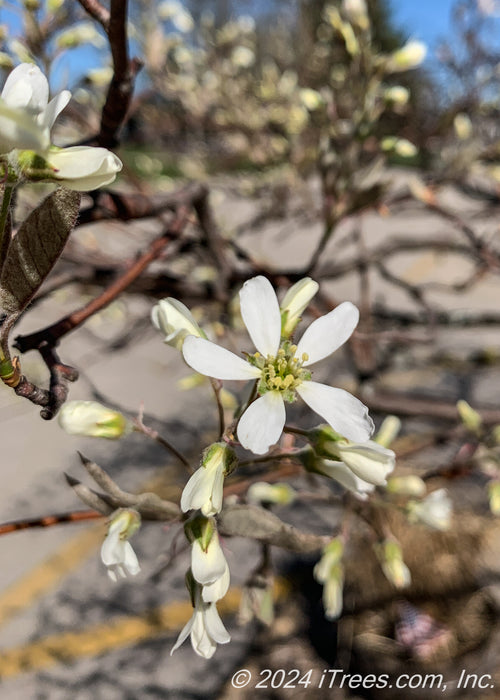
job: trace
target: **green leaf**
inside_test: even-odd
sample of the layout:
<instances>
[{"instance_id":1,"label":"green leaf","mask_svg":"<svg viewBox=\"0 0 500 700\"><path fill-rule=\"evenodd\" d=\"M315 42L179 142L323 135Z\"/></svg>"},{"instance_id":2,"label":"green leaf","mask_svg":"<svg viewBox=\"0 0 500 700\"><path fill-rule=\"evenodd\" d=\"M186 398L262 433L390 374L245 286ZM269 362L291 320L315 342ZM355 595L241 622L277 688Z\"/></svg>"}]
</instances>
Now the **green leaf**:
<instances>
[{"instance_id":1,"label":"green leaf","mask_svg":"<svg viewBox=\"0 0 500 700\"><path fill-rule=\"evenodd\" d=\"M19 314L29 303L57 261L76 222L79 210L80 193L64 188L59 188L47 197L25 220L10 244L0 278L0 306L10 314Z\"/></svg>"}]
</instances>

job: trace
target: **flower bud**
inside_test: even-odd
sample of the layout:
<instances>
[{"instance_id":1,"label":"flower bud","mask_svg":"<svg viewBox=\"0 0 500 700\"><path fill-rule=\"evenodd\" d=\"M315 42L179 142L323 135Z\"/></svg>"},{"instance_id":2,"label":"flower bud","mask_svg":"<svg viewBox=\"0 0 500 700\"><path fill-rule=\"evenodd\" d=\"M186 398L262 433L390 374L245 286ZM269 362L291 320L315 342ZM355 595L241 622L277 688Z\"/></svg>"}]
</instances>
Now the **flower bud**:
<instances>
[{"instance_id":1,"label":"flower bud","mask_svg":"<svg viewBox=\"0 0 500 700\"><path fill-rule=\"evenodd\" d=\"M343 0L342 5L342 10L344 14L350 22L356 25L363 30L367 30L370 25L367 8L365 0Z\"/></svg>"},{"instance_id":2,"label":"flower bud","mask_svg":"<svg viewBox=\"0 0 500 700\"><path fill-rule=\"evenodd\" d=\"M388 493L404 496L409 496L417 498L420 498L424 496L426 492L426 486L424 481L419 477L415 475L406 475L408 476L389 477L386 489Z\"/></svg>"},{"instance_id":3,"label":"flower bud","mask_svg":"<svg viewBox=\"0 0 500 700\"><path fill-rule=\"evenodd\" d=\"M236 468L238 461L234 451L225 443L220 442L212 444L205 452L202 459L202 464L191 477L184 488L181 498L181 510L185 512L198 509L207 517L214 515L222 509L224 477Z\"/></svg>"},{"instance_id":4,"label":"flower bud","mask_svg":"<svg viewBox=\"0 0 500 700\"><path fill-rule=\"evenodd\" d=\"M319 583L323 585L323 603L325 611L325 617L331 621L339 617L342 611L343 602L342 598L344 574L343 567L341 562L344 550L344 544L340 538L335 538L325 547L321 558L314 568L313 573L315 580Z\"/></svg>"},{"instance_id":5,"label":"flower bud","mask_svg":"<svg viewBox=\"0 0 500 700\"><path fill-rule=\"evenodd\" d=\"M292 286L287 292L282 302L280 307L282 323L282 336L287 339L293 332L298 323L303 312L319 289L318 283L309 278L304 278Z\"/></svg>"},{"instance_id":6,"label":"flower bud","mask_svg":"<svg viewBox=\"0 0 500 700\"><path fill-rule=\"evenodd\" d=\"M192 335L205 338L206 336L197 323L188 308L181 302L173 298L169 297L160 301L158 304L153 307L151 314L152 323L159 331L165 335L164 342L181 351L184 340L187 335Z\"/></svg>"},{"instance_id":7,"label":"flower bud","mask_svg":"<svg viewBox=\"0 0 500 700\"><path fill-rule=\"evenodd\" d=\"M452 504L446 489L442 488L430 493L426 498L421 501L410 501L407 506L408 517L411 523L418 521L427 525L432 528L443 531L448 530L451 524Z\"/></svg>"},{"instance_id":8,"label":"flower bud","mask_svg":"<svg viewBox=\"0 0 500 700\"><path fill-rule=\"evenodd\" d=\"M454 130L456 135L458 139L462 140L466 140L471 137L473 128L472 123L468 115L464 113L460 113L455 116L453 123Z\"/></svg>"},{"instance_id":9,"label":"flower bud","mask_svg":"<svg viewBox=\"0 0 500 700\"><path fill-rule=\"evenodd\" d=\"M296 497L296 492L288 483L280 483L270 484L266 482L256 482L249 487L247 494L247 500L251 503L257 504L264 503L280 505L287 505L293 502Z\"/></svg>"},{"instance_id":10,"label":"flower bud","mask_svg":"<svg viewBox=\"0 0 500 700\"><path fill-rule=\"evenodd\" d=\"M389 447L400 432L401 426L401 421L396 415L388 415L383 421L374 439L375 442L384 447Z\"/></svg>"},{"instance_id":11,"label":"flower bud","mask_svg":"<svg viewBox=\"0 0 500 700\"><path fill-rule=\"evenodd\" d=\"M405 106L408 102L410 94L408 89L402 86L392 86L388 88L384 91L384 99L387 101L399 106Z\"/></svg>"},{"instance_id":12,"label":"flower bud","mask_svg":"<svg viewBox=\"0 0 500 700\"><path fill-rule=\"evenodd\" d=\"M323 104L324 100L319 92L310 88L302 88L299 92L299 97L302 103L309 111L313 111L319 108ZM313 282L308 278L297 283L298 284L305 281ZM289 292L293 289L296 285L293 286Z\"/></svg>"},{"instance_id":13,"label":"flower bud","mask_svg":"<svg viewBox=\"0 0 500 700\"><path fill-rule=\"evenodd\" d=\"M494 479L488 483L488 487L489 505L491 513L496 516L500 516L500 480Z\"/></svg>"},{"instance_id":14,"label":"flower bud","mask_svg":"<svg viewBox=\"0 0 500 700\"><path fill-rule=\"evenodd\" d=\"M141 570L135 553L128 540L140 527L141 519L139 513L132 509L119 509L110 517L108 532L101 548L101 558L108 570L108 575L113 581L117 581L118 576L126 577L127 573L131 575L136 575Z\"/></svg>"},{"instance_id":15,"label":"flower bud","mask_svg":"<svg viewBox=\"0 0 500 700\"><path fill-rule=\"evenodd\" d=\"M461 420L465 427L471 432L477 435L481 432L482 419L479 413L472 408L465 400L459 400L457 403L457 409Z\"/></svg>"},{"instance_id":16,"label":"flower bud","mask_svg":"<svg viewBox=\"0 0 500 700\"><path fill-rule=\"evenodd\" d=\"M129 433L132 428L131 424L122 414L94 401L71 401L64 404L59 414L58 420L60 425L68 434L111 439L117 439Z\"/></svg>"},{"instance_id":17,"label":"flower bud","mask_svg":"<svg viewBox=\"0 0 500 700\"><path fill-rule=\"evenodd\" d=\"M412 69L417 67L424 61L427 51L427 47L419 41L411 40L404 46L393 53L390 57L387 67L390 72L400 72Z\"/></svg>"},{"instance_id":18,"label":"flower bud","mask_svg":"<svg viewBox=\"0 0 500 700\"><path fill-rule=\"evenodd\" d=\"M411 584L411 574L403 559L400 543L393 539L387 539L375 546L375 551L380 562L385 576L395 587L399 589L407 587Z\"/></svg>"}]
</instances>

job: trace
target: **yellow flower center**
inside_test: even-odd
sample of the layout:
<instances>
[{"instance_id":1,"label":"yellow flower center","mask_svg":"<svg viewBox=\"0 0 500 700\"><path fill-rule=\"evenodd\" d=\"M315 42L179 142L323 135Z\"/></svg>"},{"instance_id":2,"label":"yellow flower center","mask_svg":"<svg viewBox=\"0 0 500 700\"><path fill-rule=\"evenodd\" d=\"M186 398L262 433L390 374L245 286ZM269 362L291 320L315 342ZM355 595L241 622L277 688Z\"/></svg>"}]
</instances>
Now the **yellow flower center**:
<instances>
[{"instance_id":1,"label":"yellow flower center","mask_svg":"<svg viewBox=\"0 0 500 700\"><path fill-rule=\"evenodd\" d=\"M275 356L269 355L265 358L258 352L247 356L248 362L262 371L258 386L259 395L272 391L279 391L284 401L292 403L295 399L295 389L304 381L310 380L311 376L310 372L302 367L304 362L308 361L308 356L305 352L301 358L295 356L297 346L292 344L288 341L284 341Z\"/></svg>"}]
</instances>

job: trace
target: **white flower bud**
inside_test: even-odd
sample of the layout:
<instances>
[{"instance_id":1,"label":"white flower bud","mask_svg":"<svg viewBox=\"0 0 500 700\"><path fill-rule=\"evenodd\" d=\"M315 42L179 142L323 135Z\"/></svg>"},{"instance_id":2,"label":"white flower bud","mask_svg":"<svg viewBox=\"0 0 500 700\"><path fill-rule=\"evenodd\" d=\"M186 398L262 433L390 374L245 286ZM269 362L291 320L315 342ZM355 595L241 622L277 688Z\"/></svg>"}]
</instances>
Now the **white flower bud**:
<instances>
[{"instance_id":1,"label":"white flower bud","mask_svg":"<svg viewBox=\"0 0 500 700\"><path fill-rule=\"evenodd\" d=\"M192 510L201 509L202 513L207 517L214 515L222 510L224 476L234 469L236 462L236 457L233 450L224 443L214 443L206 451L200 468L192 475L184 488L181 499L181 510L185 512Z\"/></svg>"},{"instance_id":2,"label":"white flower bud","mask_svg":"<svg viewBox=\"0 0 500 700\"><path fill-rule=\"evenodd\" d=\"M384 90L384 99L388 102L401 106L405 106L408 102L410 94L408 89L402 86L392 86Z\"/></svg>"},{"instance_id":3,"label":"white flower bud","mask_svg":"<svg viewBox=\"0 0 500 700\"><path fill-rule=\"evenodd\" d=\"M69 401L63 405L58 417L59 424L68 434L111 439L118 439L131 431L132 427L130 423L122 414L94 401Z\"/></svg>"},{"instance_id":4,"label":"white flower bud","mask_svg":"<svg viewBox=\"0 0 500 700\"><path fill-rule=\"evenodd\" d=\"M247 492L247 500L251 503L257 504L264 503L270 503L278 505L287 505L293 502L296 497L296 492L288 483L280 483L270 484L266 482L254 482L249 488Z\"/></svg>"},{"instance_id":5,"label":"white flower bud","mask_svg":"<svg viewBox=\"0 0 500 700\"><path fill-rule=\"evenodd\" d=\"M196 322L188 308L182 302L170 297L161 300L158 304L153 307L151 314L152 323L157 329L165 335L164 342L181 351L186 336L191 335L199 337L205 337L205 335Z\"/></svg>"},{"instance_id":6,"label":"white flower bud","mask_svg":"<svg viewBox=\"0 0 500 700\"><path fill-rule=\"evenodd\" d=\"M344 548L343 543L339 538L334 538L325 548L321 558L314 568L313 574L316 581L323 585L323 603L325 611L325 617L331 621L339 617L342 611L343 601L342 597L344 576L342 563L341 562Z\"/></svg>"},{"instance_id":7,"label":"white flower bud","mask_svg":"<svg viewBox=\"0 0 500 700\"><path fill-rule=\"evenodd\" d=\"M135 553L128 540L137 530L140 526L141 519L137 511L130 509L120 509L113 514L110 519L110 523L107 535L101 547L101 558L108 570L108 575L116 583L118 576L126 577L127 573L131 575L136 575L141 570Z\"/></svg>"},{"instance_id":8,"label":"white flower bud","mask_svg":"<svg viewBox=\"0 0 500 700\"><path fill-rule=\"evenodd\" d=\"M282 336L288 338L294 330L298 323L303 312L317 292L319 288L318 283L308 277L300 280L291 287L286 293L280 306L282 322Z\"/></svg>"},{"instance_id":9,"label":"white flower bud","mask_svg":"<svg viewBox=\"0 0 500 700\"><path fill-rule=\"evenodd\" d=\"M407 44L393 53L390 57L387 67L390 72L400 72L412 69L418 67L425 59L427 51L427 47L421 42L414 40L409 40Z\"/></svg>"},{"instance_id":10,"label":"white flower bud","mask_svg":"<svg viewBox=\"0 0 500 700\"><path fill-rule=\"evenodd\" d=\"M386 577L396 588L401 589L411 585L411 574L403 559L400 543L393 539L387 539L375 547L376 553L381 563L382 569Z\"/></svg>"},{"instance_id":11,"label":"white flower bud","mask_svg":"<svg viewBox=\"0 0 500 700\"><path fill-rule=\"evenodd\" d=\"M369 29L369 20L367 6L365 0L343 0L342 5L342 11L351 23L355 24L364 30Z\"/></svg>"},{"instance_id":12,"label":"white flower bud","mask_svg":"<svg viewBox=\"0 0 500 700\"><path fill-rule=\"evenodd\" d=\"M468 115L464 113L460 113L455 116L453 123L454 128L456 136L461 140L466 140L471 137L473 128L472 123Z\"/></svg>"}]
</instances>

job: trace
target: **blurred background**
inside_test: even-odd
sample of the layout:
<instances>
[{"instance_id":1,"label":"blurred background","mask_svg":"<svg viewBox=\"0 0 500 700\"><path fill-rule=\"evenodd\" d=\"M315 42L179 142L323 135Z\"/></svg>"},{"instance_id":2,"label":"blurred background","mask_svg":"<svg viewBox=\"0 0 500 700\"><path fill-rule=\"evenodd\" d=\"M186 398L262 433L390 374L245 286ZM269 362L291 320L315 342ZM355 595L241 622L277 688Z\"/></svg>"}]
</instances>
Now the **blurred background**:
<instances>
[{"instance_id":1,"label":"blurred background","mask_svg":"<svg viewBox=\"0 0 500 700\"><path fill-rule=\"evenodd\" d=\"M191 612L183 580L190 556L178 526L146 523L133 540L143 569L139 576L112 586L98 558L104 522L32 527L0 537L0 695L7 700L249 698L258 690L231 687L234 671L247 667L257 680L264 669L298 670L312 682L285 688L280 681L259 690L262 698L319 698L500 697L500 405L500 245L500 3L495 0L185 0L129 0L126 29L131 95L106 141L102 120L120 59L98 12L113 10L113 3L28 0L0 3L0 65L4 79L19 62L36 62L49 78L52 94L68 88L73 96L52 132L56 145L99 144L115 150L125 167L109 191L84 196L82 217L57 265L12 335L34 333L101 294L172 225L182 203L192 204L182 235L105 307L60 343L61 357L81 372L69 398L97 399L135 416L144 402L146 422L195 460L216 433L210 394L150 324L150 309L157 300L172 295L187 304L212 337L232 346L244 336L235 298L245 278L266 274L280 293L308 274L321 284L310 314L312 319L348 299L361 307L361 322L347 349L318 371L322 379L361 395L379 425L388 413L401 418L401 429L394 442L398 476L418 475L431 489L447 488L455 510L450 526L442 531L408 523L397 507L382 519L376 507L352 526L345 566L344 612L338 621L325 621L320 588L312 576L316 558L273 549L264 568L258 542L228 537L226 545L233 586L220 611L234 640L208 661L196 657L187 643L170 658L170 648ZM3 482L0 491L0 520L4 522L82 509L62 472L83 479L76 449L103 465L124 489L152 489L176 501L186 478L160 446L134 433L112 448L97 439L68 437L54 421L42 422L37 408L3 387L0 398ZM311 497L318 480L296 469L287 475L301 497L272 511L304 531L329 535L339 526L342 502ZM378 527L399 542L413 581L402 591L384 577L374 548ZM394 687L317 687L326 668L390 678ZM243 591L260 587L274 590L274 611L259 615L242 608ZM17 193L16 216L18 222L50 186L28 184ZM48 381L47 367L35 353L25 353L22 370L40 385ZM405 672L413 677L441 674L446 688L436 682L398 690L394 680ZM208 188L202 211L190 194L193 181ZM311 428L315 418L296 407L291 421ZM228 386L225 407L230 412L238 402L238 387ZM476 675L465 689L459 682L462 672ZM258 479L275 478L259 470Z\"/></svg>"}]
</instances>

